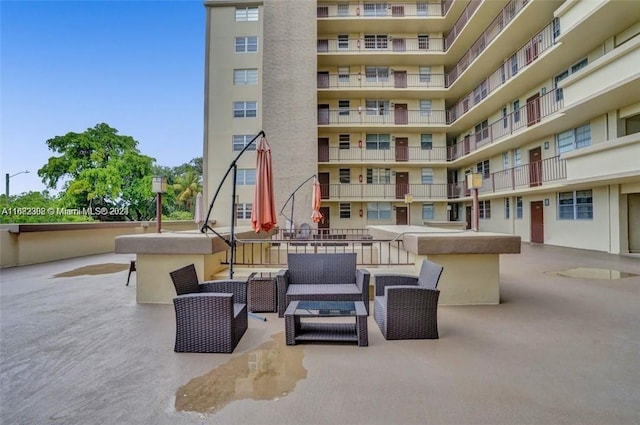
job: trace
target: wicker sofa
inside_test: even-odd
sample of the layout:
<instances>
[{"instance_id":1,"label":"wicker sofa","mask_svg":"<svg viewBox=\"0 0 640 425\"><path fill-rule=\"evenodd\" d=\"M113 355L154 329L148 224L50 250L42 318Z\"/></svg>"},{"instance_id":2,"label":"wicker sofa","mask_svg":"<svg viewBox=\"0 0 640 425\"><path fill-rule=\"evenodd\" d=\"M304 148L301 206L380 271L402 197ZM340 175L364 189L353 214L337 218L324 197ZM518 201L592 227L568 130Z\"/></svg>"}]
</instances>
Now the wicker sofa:
<instances>
[{"instance_id":1,"label":"wicker sofa","mask_svg":"<svg viewBox=\"0 0 640 425\"><path fill-rule=\"evenodd\" d=\"M247 282L240 280L224 280L199 283L195 268L192 264L169 273L176 289L177 295L173 300L176 317L176 334L174 352L219 353L232 353L247 329L248 325L247 300Z\"/></svg>"},{"instance_id":2,"label":"wicker sofa","mask_svg":"<svg viewBox=\"0 0 640 425\"><path fill-rule=\"evenodd\" d=\"M425 259L422 264L419 276L395 275L375 275L374 318L386 340L405 339L439 339L437 317L437 310L439 295L437 285L444 267Z\"/></svg>"},{"instance_id":3,"label":"wicker sofa","mask_svg":"<svg viewBox=\"0 0 640 425\"><path fill-rule=\"evenodd\" d=\"M356 264L356 253L288 253L288 269L280 270L277 275L278 309L279 317L283 317L288 304L293 300L346 301L363 301L369 314L369 289L370 273L365 269L357 269Z\"/></svg>"}]
</instances>

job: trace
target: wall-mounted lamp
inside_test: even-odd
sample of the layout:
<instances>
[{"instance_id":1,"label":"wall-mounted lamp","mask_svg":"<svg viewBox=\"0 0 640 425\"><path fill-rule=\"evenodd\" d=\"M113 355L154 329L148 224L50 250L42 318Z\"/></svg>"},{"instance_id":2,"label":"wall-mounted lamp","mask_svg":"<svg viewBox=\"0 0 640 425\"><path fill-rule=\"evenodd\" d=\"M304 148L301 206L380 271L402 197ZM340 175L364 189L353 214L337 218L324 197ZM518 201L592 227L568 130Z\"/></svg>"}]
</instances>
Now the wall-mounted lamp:
<instances>
[{"instance_id":1,"label":"wall-mounted lamp","mask_svg":"<svg viewBox=\"0 0 640 425\"><path fill-rule=\"evenodd\" d=\"M359 182L362 183L363 181L363 176L364 175L360 174L358 180L359 178Z\"/></svg>"},{"instance_id":2,"label":"wall-mounted lamp","mask_svg":"<svg viewBox=\"0 0 640 425\"><path fill-rule=\"evenodd\" d=\"M363 209L360 209L359 212L359 217L363 218L361 217L363 217L364 213Z\"/></svg>"},{"instance_id":3,"label":"wall-mounted lamp","mask_svg":"<svg viewBox=\"0 0 640 425\"><path fill-rule=\"evenodd\" d=\"M544 204L545 206L549 206L550 205L550 201L549 198L545 198L544 200Z\"/></svg>"},{"instance_id":4,"label":"wall-mounted lamp","mask_svg":"<svg viewBox=\"0 0 640 425\"><path fill-rule=\"evenodd\" d=\"M156 232L161 234L161 227L162 205L162 193L166 192L167 186L167 181L166 177L162 176L152 176L152 192L157 193L156 202Z\"/></svg>"},{"instance_id":5,"label":"wall-mounted lamp","mask_svg":"<svg viewBox=\"0 0 640 425\"><path fill-rule=\"evenodd\" d=\"M544 144L544 148L545 150L549 149L549 141L545 141Z\"/></svg>"},{"instance_id":6,"label":"wall-mounted lamp","mask_svg":"<svg viewBox=\"0 0 640 425\"><path fill-rule=\"evenodd\" d=\"M358 140L358 147L361 148L362 148L362 140Z\"/></svg>"}]
</instances>

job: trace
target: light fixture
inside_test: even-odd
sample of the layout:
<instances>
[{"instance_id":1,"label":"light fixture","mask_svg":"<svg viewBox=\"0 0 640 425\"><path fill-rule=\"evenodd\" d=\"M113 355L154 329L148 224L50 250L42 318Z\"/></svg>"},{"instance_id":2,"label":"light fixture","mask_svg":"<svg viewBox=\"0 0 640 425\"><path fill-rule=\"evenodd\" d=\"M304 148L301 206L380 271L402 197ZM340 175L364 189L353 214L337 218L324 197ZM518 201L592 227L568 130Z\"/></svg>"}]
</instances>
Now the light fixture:
<instances>
[{"instance_id":1,"label":"light fixture","mask_svg":"<svg viewBox=\"0 0 640 425\"><path fill-rule=\"evenodd\" d=\"M152 192L157 193L156 200L156 232L161 234L162 203L162 193L166 192L167 186L167 181L166 177L162 176L152 176Z\"/></svg>"},{"instance_id":2,"label":"light fixture","mask_svg":"<svg viewBox=\"0 0 640 425\"><path fill-rule=\"evenodd\" d=\"M549 149L549 141L545 141L544 144L544 148L545 150Z\"/></svg>"},{"instance_id":3,"label":"light fixture","mask_svg":"<svg viewBox=\"0 0 640 425\"><path fill-rule=\"evenodd\" d=\"M550 202L549 198L545 198L544 200L544 204L545 206L549 206Z\"/></svg>"}]
</instances>

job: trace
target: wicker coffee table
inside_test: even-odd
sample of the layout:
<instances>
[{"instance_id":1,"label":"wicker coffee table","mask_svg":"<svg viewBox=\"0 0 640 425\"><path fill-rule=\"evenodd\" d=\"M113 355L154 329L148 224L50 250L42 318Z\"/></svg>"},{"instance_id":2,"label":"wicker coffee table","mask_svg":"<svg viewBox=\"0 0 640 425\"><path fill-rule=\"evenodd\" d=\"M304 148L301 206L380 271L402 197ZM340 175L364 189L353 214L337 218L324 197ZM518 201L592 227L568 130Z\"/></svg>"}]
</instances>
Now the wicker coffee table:
<instances>
[{"instance_id":1,"label":"wicker coffee table","mask_svg":"<svg viewBox=\"0 0 640 425\"><path fill-rule=\"evenodd\" d=\"M287 345L293 345L306 341L338 341L357 342L358 346L368 346L367 312L363 301L293 301L288 306L284 314L286 341ZM328 321L323 322L302 320L304 318L328 318L331 317L355 317L355 322L347 323Z\"/></svg>"}]
</instances>

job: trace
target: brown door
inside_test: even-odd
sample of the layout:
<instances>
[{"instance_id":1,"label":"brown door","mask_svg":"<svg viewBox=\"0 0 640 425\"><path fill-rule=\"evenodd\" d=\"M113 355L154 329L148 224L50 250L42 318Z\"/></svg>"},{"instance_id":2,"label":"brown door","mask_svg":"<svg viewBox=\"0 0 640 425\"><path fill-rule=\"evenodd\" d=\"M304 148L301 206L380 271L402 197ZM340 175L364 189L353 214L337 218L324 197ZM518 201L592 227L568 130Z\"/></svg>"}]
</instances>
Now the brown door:
<instances>
[{"instance_id":1,"label":"brown door","mask_svg":"<svg viewBox=\"0 0 640 425\"><path fill-rule=\"evenodd\" d=\"M532 40L525 50L526 59L526 63L528 64L532 62L533 60L537 58L538 54L538 46L537 37L536 40Z\"/></svg>"},{"instance_id":2,"label":"brown door","mask_svg":"<svg viewBox=\"0 0 640 425\"><path fill-rule=\"evenodd\" d=\"M327 104L321 104L319 105L318 106L318 125L325 125L329 124L329 105Z\"/></svg>"},{"instance_id":3,"label":"brown door","mask_svg":"<svg viewBox=\"0 0 640 425\"><path fill-rule=\"evenodd\" d=\"M320 209L320 213L321 213L323 217L319 223L318 224L318 229L329 229L330 227L330 207L325 207L321 206Z\"/></svg>"},{"instance_id":4,"label":"brown door","mask_svg":"<svg viewBox=\"0 0 640 425\"><path fill-rule=\"evenodd\" d=\"M540 121L540 103L539 94L537 94L527 99L527 125L530 126L535 124Z\"/></svg>"},{"instance_id":5,"label":"brown door","mask_svg":"<svg viewBox=\"0 0 640 425\"><path fill-rule=\"evenodd\" d=\"M394 71L394 87L397 88L406 88L407 86L407 72L405 71Z\"/></svg>"},{"instance_id":6,"label":"brown door","mask_svg":"<svg viewBox=\"0 0 640 425\"><path fill-rule=\"evenodd\" d=\"M320 52L328 52L328 46L329 44L327 39L319 39L317 43L317 51Z\"/></svg>"},{"instance_id":7,"label":"brown door","mask_svg":"<svg viewBox=\"0 0 640 425\"><path fill-rule=\"evenodd\" d=\"M404 137L396 137L395 142L395 151L396 161L408 161L409 157L408 146L408 138Z\"/></svg>"},{"instance_id":8,"label":"brown door","mask_svg":"<svg viewBox=\"0 0 640 425\"><path fill-rule=\"evenodd\" d=\"M330 178L330 173L322 172L318 174L318 180L320 184L321 188L321 198L324 199L329 199L330 197L330 190L329 192L330 184L329 186Z\"/></svg>"},{"instance_id":9,"label":"brown door","mask_svg":"<svg viewBox=\"0 0 640 425\"><path fill-rule=\"evenodd\" d=\"M470 153L471 149L470 148L470 137L471 136L467 135L464 137L463 144L463 151L465 155L469 153Z\"/></svg>"},{"instance_id":10,"label":"brown door","mask_svg":"<svg viewBox=\"0 0 640 425\"><path fill-rule=\"evenodd\" d=\"M329 138L318 138L318 162L328 162L329 160Z\"/></svg>"},{"instance_id":11,"label":"brown door","mask_svg":"<svg viewBox=\"0 0 640 425\"><path fill-rule=\"evenodd\" d=\"M398 206L397 208L396 206L396 225L407 225L408 223L408 214L407 207L402 207Z\"/></svg>"},{"instance_id":12,"label":"brown door","mask_svg":"<svg viewBox=\"0 0 640 425\"><path fill-rule=\"evenodd\" d=\"M329 73L327 72L318 72L317 75L317 88L328 88L329 86Z\"/></svg>"},{"instance_id":13,"label":"brown door","mask_svg":"<svg viewBox=\"0 0 640 425\"><path fill-rule=\"evenodd\" d=\"M537 201L535 202L531 202L530 206L531 210L531 242L536 243L544 243L544 220L543 201Z\"/></svg>"},{"instance_id":14,"label":"brown door","mask_svg":"<svg viewBox=\"0 0 640 425\"><path fill-rule=\"evenodd\" d=\"M396 125L401 124L408 124L408 113L407 104L398 104L396 103L394 108L394 112L395 116L394 122Z\"/></svg>"},{"instance_id":15,"label":"brown door","mask_svg":"<svg viewBox=\"0 0 640 425\"><path fill-rule=\"evenodd\" d=\"M404 15L404 5L392 5L392 16L395 17L403 17Z\"/></svg>"},{"instance_id":16,"label":"brown door","mask_svg":"<svg viewBox=\"0 0 640 425\"><path fill-rule=\"evenodd\" d=\"M541 148L539 147L529 151L529 175L530 187L539 186L542 184L542 173L541 152Z\"/></svg>"},{"instance_id":17,"label":"brown door","mask_svg":"<svg viewBox=\"0 0 640 425\"><path fill-rule=\"evenodd\" d=\"M396 172L396 199L404 199L405 194L409 193L408 172Z\"/></svg>"},{"instance_id":18,"label":"brown door","mask_svg":"<svg viewBox=\"0 0 640 425\"><path fill-rule=\"evenodd\" d=\"M467 206L466 209L466 219L467 229L471 229L472 225L472 208L471 206Z\"/></svg>"},{"instance_id":19,"label":"brown door","mask_svg":"<svg viewBox=\"0 0 640 425\"><path fill-rule=\"evenodd\" d=\"M393 41L393 51L396 52L404 52L406 49L405 43L405 39L401 38L394 38Z\"/></svg>"},{"instance_id":20,"label":"brown door","mask_svg":"<svg viewBox=\"0 0 640 425\"><path fill-rule=\"evenodd\" d=\"M329 16L329 10L328 6L318 6L317 9L317 17L320 18L325 18Z\"/></svg>"}]
</instances>

